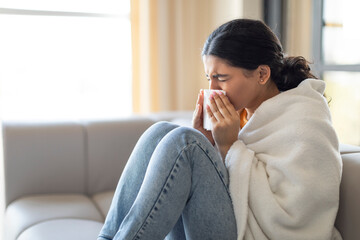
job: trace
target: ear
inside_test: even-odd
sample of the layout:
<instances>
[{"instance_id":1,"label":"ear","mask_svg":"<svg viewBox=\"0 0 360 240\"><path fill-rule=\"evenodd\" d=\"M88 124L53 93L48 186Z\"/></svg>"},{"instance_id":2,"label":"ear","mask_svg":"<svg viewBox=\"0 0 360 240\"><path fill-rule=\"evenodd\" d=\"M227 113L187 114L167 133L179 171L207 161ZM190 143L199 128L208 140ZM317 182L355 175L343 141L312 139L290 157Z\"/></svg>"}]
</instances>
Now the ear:
<instances>
[{"instance_id":1,"label":"ear","mask_svg":"<svg viewBox=\"0 0 360 240\"><path fill-rule=\"evenodd\" d=\"M259 79L259 84L264 85L269 81L271 74L271 70L269 66L267 65L261 65L258 67Z\"/></svg>"}]
</instances>

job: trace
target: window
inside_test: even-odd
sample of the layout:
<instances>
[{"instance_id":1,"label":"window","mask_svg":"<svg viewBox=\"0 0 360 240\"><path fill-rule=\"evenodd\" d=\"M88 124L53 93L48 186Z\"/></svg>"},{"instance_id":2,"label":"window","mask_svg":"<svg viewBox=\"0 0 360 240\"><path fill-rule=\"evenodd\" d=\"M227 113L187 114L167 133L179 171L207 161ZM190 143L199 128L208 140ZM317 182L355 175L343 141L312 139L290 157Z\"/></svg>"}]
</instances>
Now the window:
<instances>
[{"instance_id":1,"label":"window","mask_svg":"<svg viewBox=\"0 0 360 240\"><path fill-rule=\"evenodd\" d=\"M321 0L314 1L314 29L313 33L314 39L314 44L313 48L314 56L314 66L319 76L323 78L327 84L326 94L331 100L329 104L333 119L333 123L341 142L351 144L360 145L360 54L360 47L358 43L360 40L360 34L357 26L360 21L360 16L357 12L360 7L360 2L356 0Z\"/></svg>"},{"instance_id":2,"label":"window","mask_svg":"<svg viewBox=\"0 0 360 240\"><path fill-rule=\"evenodd\" d=\"M2 117L6 120L25 120L38 119L42 120L59 119L110 118L115 118L130 114L132 110L131 87L131 54L130 1L125 1L106 0L102 1L70 0L55 1L35 0L31 1L15 0L3 0L0 6L0 66Z\"/></svg>"}]
</instances>

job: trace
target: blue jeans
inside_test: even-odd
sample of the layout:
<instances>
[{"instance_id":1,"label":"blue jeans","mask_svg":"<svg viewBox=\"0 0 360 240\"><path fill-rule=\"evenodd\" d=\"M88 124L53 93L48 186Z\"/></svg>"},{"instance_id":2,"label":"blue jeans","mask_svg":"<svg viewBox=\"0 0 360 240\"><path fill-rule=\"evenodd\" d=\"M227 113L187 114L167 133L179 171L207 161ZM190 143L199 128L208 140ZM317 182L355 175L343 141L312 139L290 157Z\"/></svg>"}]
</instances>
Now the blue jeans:
<instances>
[{"instance_id":1,"label":"blue jeans","mask_svg":"<svg viewBox=\"0 0 360 240\"><path fill-rule=\"evenodd\" d=\"M192 128L181 127L167 122L159 122L150 127L140 138L133 151L121 176L103 227L97 240L142 239L148 240L163 239L173 240L180 239L219 239L223 240L230 239L236 239L237 233L234 213L228 187L228 173L218 152L202 133Z\"/></svg>"}]
</instances>

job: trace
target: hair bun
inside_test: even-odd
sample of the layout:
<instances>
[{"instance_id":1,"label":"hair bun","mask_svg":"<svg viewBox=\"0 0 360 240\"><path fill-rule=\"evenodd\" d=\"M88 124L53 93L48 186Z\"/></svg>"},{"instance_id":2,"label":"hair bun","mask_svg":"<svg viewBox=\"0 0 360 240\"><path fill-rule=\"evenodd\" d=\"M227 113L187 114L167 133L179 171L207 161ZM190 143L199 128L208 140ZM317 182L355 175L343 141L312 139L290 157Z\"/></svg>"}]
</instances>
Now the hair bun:
<instances>
[{"instance_id":1,"label":"hair bun","mask_svg":"<svg viewBox=\"0 0 360 240\"><path fill-rule=\"evenodd\" d=\"M311 72L311 70L307 60L303 57L302 56L298 56L296 57L285 57L283 60L283 64L282 69L280 75L282 79L281 84L278 85L279 90L282 91L288 90L296 87L304 80L308 78L316 78Z\"/></svg>"}]
</instances>

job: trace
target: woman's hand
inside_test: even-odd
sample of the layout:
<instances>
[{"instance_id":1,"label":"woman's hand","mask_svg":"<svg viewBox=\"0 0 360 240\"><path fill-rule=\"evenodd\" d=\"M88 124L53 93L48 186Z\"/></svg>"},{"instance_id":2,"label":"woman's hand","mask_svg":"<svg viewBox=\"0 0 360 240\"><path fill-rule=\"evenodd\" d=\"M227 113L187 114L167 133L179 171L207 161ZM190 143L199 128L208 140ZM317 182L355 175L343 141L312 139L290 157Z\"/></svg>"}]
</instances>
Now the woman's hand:
<instances>
[{"instance_id":1,"label":"woman's hand","mask_svg":"<svg viewBox=\"0 0 360 240\"><path fill-rule=\"evenodd\" d=\"M238 134L240 130L240 119L239 114L231 103L226 95L220 91L216 93L213 93L210 97L210 103L206 109L208 113L211 120L212 126L212 132L213 138L217 147L220 152L224 160L228 151L232 145L238 138Z\"/></svg>"},{"instance_id":2,"label":"woman's hand","mask_svg":"<svg viewBox=\"0 0 360 240\"><path fill-rule=\"evenodd\" d=\"M213 137L211 131L208 131L203 128L203 114L204 108L203 103L204 95L203 90L200 90L200 93L199 93L196 105L196 108L193 115L192 124L193 128L197 129L198 130L204 134L212 144L213 145L215 145L215 142Z\"/></svg>"}]
</instances>

